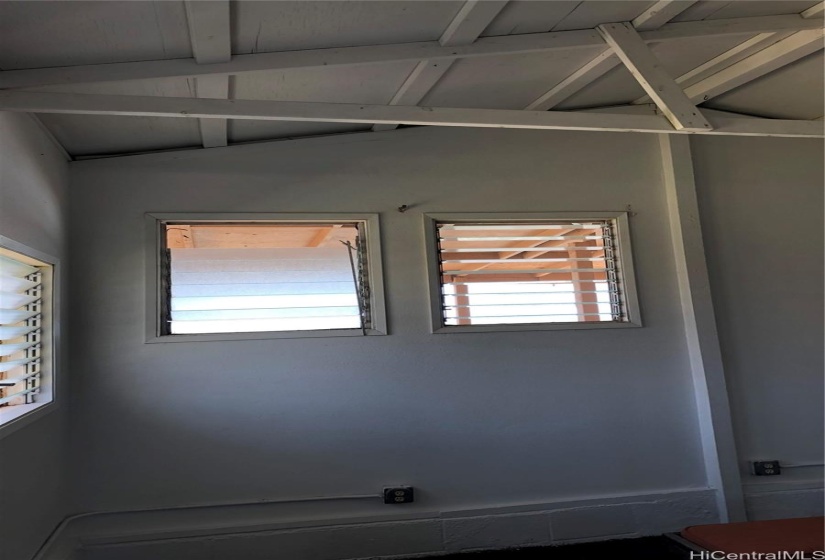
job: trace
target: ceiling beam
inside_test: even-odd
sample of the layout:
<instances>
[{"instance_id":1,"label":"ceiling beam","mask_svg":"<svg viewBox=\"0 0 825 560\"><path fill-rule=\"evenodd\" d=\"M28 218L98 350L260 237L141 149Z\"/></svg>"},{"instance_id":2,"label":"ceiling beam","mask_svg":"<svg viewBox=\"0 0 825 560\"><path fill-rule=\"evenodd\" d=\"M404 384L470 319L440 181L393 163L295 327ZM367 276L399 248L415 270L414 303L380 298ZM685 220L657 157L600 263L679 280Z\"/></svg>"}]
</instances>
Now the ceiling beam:
<instances>
[{"instance_id":1,"label":"ceiling beam","mask_svg":"<svg viewBox=\"0 0 825 560\"><path fill-rule=\"evenodd\" d=\"M674 129L663 116L652 115L572 112L447 108L250 100L232 100L52 93L5 91L0 93L0 109L19 112L191 118L221 118L253 120L356 123L362 124L385 123L483 128L602 131L660 133L684 133L690 131ZM701 130L704 134L825 138L823 121L731 118L714 116L711 120L714 130Z\"/></svg>"},{"instance_id":2,"label":"ceiling beam","mask_svg":"<svg viewBox=\"0 0 825 560\"><path fill-rule=\"evenodd\" d=\"M612 49L608 48L532 102L524 109L529 110L545 111L551 109L576 93L621 63Z\"/></svg>"},{"instance_id":3,"label":"ceiling beam","mask_svg":"<svg viewBox=\"0 0 825 560\"><path fill-rule=\"evenodd\" d=\"M770 46L791 36L793 32L760 33L738 45L680 76L675 81L685 89L727 68L740 61L744 60ZM805 19L822 17L825 1L820 3L802 12L800 16ZM644 104L650 102L650 98L646 95L632 102L635 104Z\"/></svg>"},{"instance_id":4,"label":"ceiling beam","mask_svg":"<svg viewBox=\"0 0 825 560\"><path fill-rule=\"evenodd\" d=\"M443 46L456 46L472 44L507 4L507 0L467 0L439 39L439 43ZM390 101L390 105L417 105L451 67L454 61L449 59L440 61L421 60ZM375 124L373 130L378 131L389 130L397 128L397 124Z\"/></svg>"},{"instance_id":5,"label":"ceiling beam","mask_svg":"<svg viewBox=\"0 0 825 560\"><path fill-rule=\"evenodd\" d=\"M556 106L611 70L621 63L612 49L608 48L575 72L554 86L527 106L525 110L548 110ZM632 21L633 27L639 31L646 31L659 28L695 3L691 1L681 0L661 0Z\"/></svg>"},{"instance_id":6,"label":"ceiling beam","mask_svg":"<svg viewBox=\"0 0 825 560\"><path fill-rule=\"evenodd\" d=\"M823 48L823 29L798 32L692 85L685 90L686 95L693 101L698 102L706 101L720 95L796 61Z\"/></svg>"},{"instance_id":7,"label":"ceiling beam","mask_svg":"<svg viewBox=\"0 0 825 560\"><path fill-rule=\"evenodd\" d=\"M723 53L682 75L677 78L676 82L684 88L688 87L740 61L789 36L791 33L761 33ZM633 104L645 104L651 102L650 98L646 95L634 101Z\"/></svg>"},{"instance_id":8,"label":"ceiling beam","mask_svg":"<svg viewBox=\"0 0 825 560\"><path fill-rule=\"evenodd\" d=\"M512 55L603 46L604 41L596 30L578 30L490 37L483 37L467 46L445 46L435 41L368 46L260 53L233 56L229 62L199 65L194 58L86 65L19 70L0 71L0 89L140 79L180 77L197 77L207 75L233 75L250 72L295 68L353 65L428 60L451 60L471 57ZM787 15L676 23L668 24L657 30L640 32L644 41L651 42L718 36L750 35L765 32L796 31L821 27L820 21L795 15Z\"/></svg>"},{"instance_id":9,"label":"ceiling beam","mask_svg":"<svg viewBox=\"0 0 825 560\"><path fill-rule=\"evenodd\" d=\"M657 29L671 20L692 6L697 1L677 0L660 0L632 21L633 27L639 31Z\"/></svg>"},{"instance_id":10,"label":"ceiling beam","mask_svg":"<svg viewBox=\"0 0 825 560\"><path fill-rule=\"evenodd\" d=\"M675 128L680 130L695 131L710 130L711 126L681 88L663 69L660 62L629 23L601 24L598 29L612 49Z\"/></svg>"},{"instance_id":11,"label":"ceiling beam","mask_svg":"<svg viewBox=\"0 0 825 560\"><path fill-rule=\"evenodd\" d=\"M804 18L822 18L825 13L825 2L819 2L819 3L804 11L800 15Z\"/></svg>"},{"instance_id":12,"label":"ceiling beam","mask_svg":"<svg viewBox=\"0 0 825 560\"><path fill-rule=\"evenodd\" d=\"M229 0L187 0L184 2L190 34L190 38L195 61L199 64L225 63L231 61L231 36ZM229 74L204 76L196 78L196 93L199 98L229 99ZM206 148L227 146L227 121L223 119L200 119L199 124L203 146Z\"/></svg>"}]
</instances>

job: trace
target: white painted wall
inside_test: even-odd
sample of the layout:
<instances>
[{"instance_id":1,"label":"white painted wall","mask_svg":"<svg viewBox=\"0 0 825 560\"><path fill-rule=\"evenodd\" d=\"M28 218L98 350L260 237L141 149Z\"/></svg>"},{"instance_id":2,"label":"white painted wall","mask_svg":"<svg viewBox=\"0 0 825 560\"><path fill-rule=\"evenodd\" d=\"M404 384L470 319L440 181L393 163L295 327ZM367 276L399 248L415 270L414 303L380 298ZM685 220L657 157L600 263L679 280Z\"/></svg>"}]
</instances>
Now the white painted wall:
<instances>
[{"instance_id":1,"label":"white painted wall","mask_svg":"<svg viewBox=\"0 0 825 560\"><path fill-rule=\"evenodd\" d=\"M56 410L0 439L0 555L3 560L29 559L67 512L65 497L67 418L67 407L62 403ZM66 230L68 166L64 156L30 117L22 114L0 112L0 235L59 258L64 266L66 262ZM60 383L66 379L66 368L58 365L58 400L62 397Z\"/></svg>"},{"instance_id":2,"label":"white painted wall","mask_svg":"<svg viewBox=\"0 0 825 560\"><path fill-rule=\"evenodd\" d=\"M77 249L73 277L73 360L79 374L74 389L76 417L76 496L83 510L118 509L230 500L375 493L390 482L416 485L418 502L404 511L418 512L580 499L706 486L677 289L656 137L646 135L419 128L381 134L343 136L200 152L79 162L72 165L72 243ZM390 336L378 337L144 344L144 212L381 212ZM633 207L631 224L644 328L628 329L430 335L421 212L622 210ZM343 512L398 513L396 508L358 503L317 506L334 515ZM412 207L406 214L394 210L403 203Z\"/></svg>"},{"instance_id":3,"label":"white painted wall","mask_svg":"<svg viewBox=\"0 0 825 560\"><path fill-rule=\"evenodd\" d=\"M751 518L822 515L822 467L786 469L780 477L754 477L748 469L748 461L777 459L784 463L823 463L823 258L823 142L814 140L714 137L694 137L693 144L697 188L713 297L727 378L747 504Z\"/></svg>"}]
</instances>

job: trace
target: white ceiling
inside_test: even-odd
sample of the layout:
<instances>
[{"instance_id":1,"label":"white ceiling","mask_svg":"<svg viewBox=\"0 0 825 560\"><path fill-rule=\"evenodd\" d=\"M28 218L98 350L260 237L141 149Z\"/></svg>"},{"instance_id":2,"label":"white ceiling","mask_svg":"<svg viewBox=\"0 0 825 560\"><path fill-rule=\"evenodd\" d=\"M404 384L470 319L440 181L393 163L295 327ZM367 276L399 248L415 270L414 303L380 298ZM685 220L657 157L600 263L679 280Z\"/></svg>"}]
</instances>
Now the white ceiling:
<instances>
[{"instance_id":1,"label":"white ceiling","mask_svg":"<svg viewBox=\"0 0 825 560\"><path fill-rule=\"evenodd\" d=\"M193 57L184 1L109 1L0 1L0 69L7 70ZM458 0L428 1L231 1L230 10L232 53L239 54L438 40L465 2ZM458 60L423 98L420 104L439 107L522 109L599 54L602 47ZM415 67L411 62L253 72L231 77L229 98L379 104L388 104ZM200 146L202 142L197 119L43 114L41 120L73 157ZM823 55L822 50L715 98L703 106L773 118L815 119L823 115ZM631 21L657 2L653 1L510 1L481 34L491 36L592 28L603 23ZM713 1L697 1L672 21L688 21L796 14L818 4L809 0ZM554 110L626 105L645 94L624 66L618 66L557 105ZM675 78L748 39L742 36L721 36L702 39L672 41L650 45L668 72ZM186 77L31 88L42 91L123 95L195 97L195 80ZM228 128L229 143L367 130L366 125L257 121L230 121Z\"/></svg>"}]
</instances>

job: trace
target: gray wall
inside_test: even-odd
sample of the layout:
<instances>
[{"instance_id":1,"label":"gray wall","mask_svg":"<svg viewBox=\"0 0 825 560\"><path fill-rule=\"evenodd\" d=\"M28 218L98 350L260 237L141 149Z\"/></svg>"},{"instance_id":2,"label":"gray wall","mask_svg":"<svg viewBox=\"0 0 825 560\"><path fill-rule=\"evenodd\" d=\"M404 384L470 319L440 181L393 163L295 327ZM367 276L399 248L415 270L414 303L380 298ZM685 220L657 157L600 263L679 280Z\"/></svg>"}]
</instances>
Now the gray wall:
<instances>
[{"instance_id":1,"label":"gray wall","mask_svg":"<svg viewBox=\"0 0 825 560\"><path fill-rule=\"evenodd\" d=\"M679 303L656 137L647 135L420 128L389 133L343 136L200 152L80 162L72 165L72 244L78 248L73 269L73 365L82 373L73 387L77 418L76 490L82 509L114 509L245 499L374 493L387 483L411 483L421 490L412 511L546 501L706 486ZM144 344L144 212L381 212L390 337ZM644 328L511 333L430 334L421 212L622 210L633 207L631 224ZM413 208L403 215L394 210L403 203Z\"/></svg>"},{"instance_id":2,"label":"gray wall","mask_svg":"<svg viewBox=\"0 0 825 560\"><path fill-rule=\"evenodd\" d=\"M29 558L66 513L64 477L66 473L65 449L67 418L67 404L63 401L56 410L0 439L0 544L0 558L11 560ZM60 259L62 265L66 264L66 188L68 180L68 165L62 154L29 116L0 111L0 234ZM60 363L57 368L58 382L58 400L63 398L61 382L66 380L67 371Z\"/></svg>"},{"instance_id":3,"label":"gray wall","mask_svg":"<svg viewBox=\"0 0 825 560\"><path fill-rule=\"evenodd\" d=\"M696 180L708 265L744 483L751 492L793 482L812 481L822 487L822 467L790 469L777 478L753 477L747 467L748 461L777 459L789 463L823 463L823 258L823 142L814 140L698 137L693 139ZM783 515L795 514L785 508ZM793 499L801 506L799 495Z\"/></svg>"}]
</instances>

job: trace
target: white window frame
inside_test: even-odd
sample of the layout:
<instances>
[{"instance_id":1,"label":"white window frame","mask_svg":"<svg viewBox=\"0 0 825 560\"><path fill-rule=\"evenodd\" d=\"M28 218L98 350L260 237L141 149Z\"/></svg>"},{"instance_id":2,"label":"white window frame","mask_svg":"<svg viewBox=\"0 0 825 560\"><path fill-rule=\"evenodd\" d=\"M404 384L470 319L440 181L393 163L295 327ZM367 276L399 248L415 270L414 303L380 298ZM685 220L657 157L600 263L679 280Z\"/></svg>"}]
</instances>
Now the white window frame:
<instances>
[{"instance_id":1,"label":"white window frame","mask_svg":"<svg viewBox=\"0 0 825 560\"><path fill-rule=\"evenodd\" d=\"M432 333L457 333L594 329L635 328L642 326L632 256L628 212L551 212L533 213L521 212L515 213L497 212L493 213L424 213L424 232L426 247ZM442 288L438 249L437 223L472 223L479 222L512 224L551 220L582 221L613 220L616 226L616 263L620 277L622 298L627 320L620 322L585 322L473 325L445 325L442 310Z\"/></svg>"},{"instance_id":2,"label":"white window frame","mask_svg":"<svg viewBox=\"0 0 825 560\"><path fill-rule=\"evenodd\" d=\"M60 276L59 259L18 242L0 235L0 254L8 251L7 256L17 258L12 252L50 266L43 271L42 288L42 305L41 344L44 350L41 358L40 389L35 403L0 407L0 440L58 408L58 389L59 375L57 371L60 360Z\"/></svg>"},{"instance_id":3,"label":"white window frame","mask_svg":"<svg viewBox=\"0 0 825 560\"><path fill-rule=\"evenodd\" d=\"M376 213L146 213L145 217L146 229L146 343L189 342L344 337L358 337L387 334L387 330L380 237L379 218ZM344 329L246 332L236 333L180 334L161 334L162 303L161 250L163 246L164 226L167 222L202 223L233 223L316 224L350 222L359 222L363 224L366 238L367 256L367 271L369 282L371 326L364 331L360 328Z\"/></svg>"}]
</instances>

